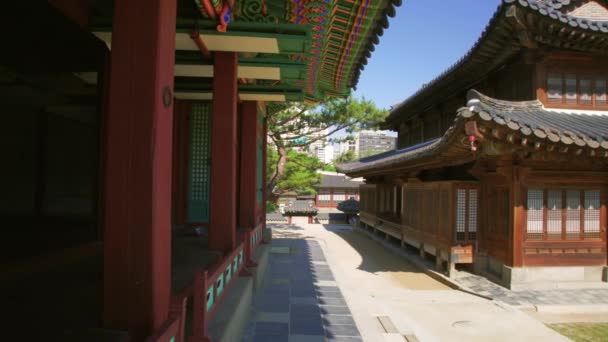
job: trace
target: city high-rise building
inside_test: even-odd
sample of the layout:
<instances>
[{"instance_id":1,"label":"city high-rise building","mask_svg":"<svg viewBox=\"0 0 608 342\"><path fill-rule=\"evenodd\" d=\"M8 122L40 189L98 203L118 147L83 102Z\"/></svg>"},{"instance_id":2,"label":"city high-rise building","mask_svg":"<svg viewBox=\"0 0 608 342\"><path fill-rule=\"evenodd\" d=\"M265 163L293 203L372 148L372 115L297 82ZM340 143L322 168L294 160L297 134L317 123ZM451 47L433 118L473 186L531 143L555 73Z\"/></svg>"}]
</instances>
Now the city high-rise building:
<instances>
[{"instance_id":1,"label":"city high-rise building","mask_svg":"<svg viewBox=\"0 0 608 342\"><path fill-rule=\"evenodd\" d=\"M387 135L385 132L381 131L364 130L359 133L357 139L357 156L360 158L376 154L395 149L396 143L396 137Z\"/></svg>"}]
</instances>

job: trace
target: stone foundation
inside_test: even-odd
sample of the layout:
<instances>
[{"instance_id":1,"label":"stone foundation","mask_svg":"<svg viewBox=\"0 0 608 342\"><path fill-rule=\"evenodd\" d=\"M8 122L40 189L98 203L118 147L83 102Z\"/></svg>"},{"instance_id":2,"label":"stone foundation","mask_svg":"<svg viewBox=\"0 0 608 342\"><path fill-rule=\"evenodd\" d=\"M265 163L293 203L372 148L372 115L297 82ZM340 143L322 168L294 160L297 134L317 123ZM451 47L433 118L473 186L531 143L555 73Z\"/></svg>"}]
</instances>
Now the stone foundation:
<instances>
[{"instance_id":1,"label":"stone foundation","mask_svg":"<svg viewBox=\"0 0 608 342\"><path fill-rule=\"evenodd\" d=\"M488 278L507 288L514 290L527 289L552 289L566 287L570 284L579 283L589 283L607 281L608 274L608 270L607 266L566 266L544 267L513 267L507 266L498 260L486 255L477 255L475 259L474 268L475 272Z\"/></svg>"}]
</instances>

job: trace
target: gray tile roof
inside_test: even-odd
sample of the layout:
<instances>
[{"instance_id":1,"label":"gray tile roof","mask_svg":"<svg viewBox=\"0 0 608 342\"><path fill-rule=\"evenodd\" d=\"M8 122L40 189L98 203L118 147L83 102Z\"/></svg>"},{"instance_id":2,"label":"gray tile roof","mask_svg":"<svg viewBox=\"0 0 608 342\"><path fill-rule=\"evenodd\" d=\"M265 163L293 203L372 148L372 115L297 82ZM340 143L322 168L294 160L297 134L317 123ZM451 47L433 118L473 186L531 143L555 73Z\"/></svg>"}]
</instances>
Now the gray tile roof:
<instances>
[{"instance_id":1,"label":"gray tile roof","mask_svg":"<svg viewBox=\"0 0 608 342\"><path fill-rule=\"evenodd\" d=\"M358 180L357 181L353 180L348 177L344 175L327 175L323 174L322 179L320 184L315 187L320 188L346 188L355 189L359 187L363 182Z\"/></svg>"},{"instance_id":2,"label":"gray tile roof","mask_svg":"<svg viewBox=\"0 0 608 342\"><path fill-rule=\"evenodd\" d=\"M542 27L552 27L546 35L551 36L562 31L569 41L562 39L548 39L537 33L533 35L542 44L555 44L559 48L565 49L572 48L580 50L587 50L608 55L608 49L605 42L608 31L608 21L597 21L571 16L561 11L564 6L580 5L586 2L581 0L503 0L497 10L471 49L459 60L435 78L425 84L413 94L400 103L395 105L385 123L385 128L389 128L404 115L415 115L441 100L441 94L451 95L469 89L490 72L520 51L521 47L518 37L506 18L505 13L508 7L515 6L534 13L540 18L546 19L553 23ZM592 47L587 46L583 41L592 42L599 45ZM589 35L596 35L594 39L589 39ZM603 1L603 5L608 5L608 1Z\"/></svg>"},{"instance_id":3,"label":"gray tile roof","mask_svg":"<svg viewBox=\"0 0 608 342\"><path fill-rule=\"evenodd\" d=\"M311 201L307 200L295 200L293 204L284 208L285 215L289 216L306 215L310 214L315 215L318 210Z\"/></svg>"},{"instance_id":4,"label":"gray tile roof","mask_svg":"<svg viewBox=\"0 0 608 342\"><path fill-rule=\"evenodd\" d=\"M559 143L593 148L608 149L608 111L601 115L575 114L545 109L540 101L531 101L517 102L497 100L486 96L472 89L468 95L469 100L466 107L459 110L459 116L470 118L476 116L485 121L492 121L499 125L504 126L525 136L529 136L537 140L549 143Z\"/></svg>"},{"instance_id":5,"label":"gray tile roof","mask_svg":"<svg viewBox=\"0 0 608 342\"><path fill-rule=\"evenodd\" d=\"M510 129L514 134L527 137L534 141L540 142L544 144L556 144L566 146L577 146L599 151L605 156L608 152L608 113L600 115L576 114L545 109L540 101L530 101L516 102L493 99L474 90L470 90L467 97L468 101L467 106L459 109L453 124L442 137L416 145L366 158L347 164L338 165L337 170L346 174L357 174L414 162L426 157L432 157L436 158L452 144L458 136L464 134L464 120L474 120L491 123Z\"/></svg>"},{"instance_id":6,"label":"gray tile roof","mask_svg":"<svg viewBox=\"0 0 608 342\"><path fill-rule=\"evenodd\" d=\"M563 12L570 5L584 4L588 1L574 0L503 0L503 4L512 4L516 3L521 6L532 10L543 16L549 17L571 26L571 27L594 31L599 31L604 33L608 33L608 21L598 21L585 18L576 17Z\"/></svg>"},{"instance_id":7,"label":"gray tile roof","mask_svg":"<svg viewBox=\"0 0 608 342\"><path fill-rule=\"evenodd\" d=\"M394 166L412 160L436 154L441 146L444 145L444 138L438 138L423 143L392 151L364 158L354 162L337 166L338 171L347 174L374 169Z\"/></svg>"}]
</instances>

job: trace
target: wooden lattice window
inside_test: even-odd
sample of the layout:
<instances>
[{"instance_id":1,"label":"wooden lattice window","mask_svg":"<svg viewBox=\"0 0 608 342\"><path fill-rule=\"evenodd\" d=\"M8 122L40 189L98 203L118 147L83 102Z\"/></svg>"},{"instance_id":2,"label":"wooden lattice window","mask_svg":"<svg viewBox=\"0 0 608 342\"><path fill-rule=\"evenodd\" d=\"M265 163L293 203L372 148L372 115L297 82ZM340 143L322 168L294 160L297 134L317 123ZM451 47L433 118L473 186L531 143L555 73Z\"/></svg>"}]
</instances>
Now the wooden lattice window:
<instances>
[{"instance_id":1,"label":"wooden lattice window","mask_svg":"<svg viewBox=\"0 0 608 342\"><path fill-rule=\"evenodd\" d=\"M562 190L549 190L547 193L547 235L549 239L562 239Z\"/></svg>"},{"instance_id":2,"label":"wooden lattice window","mask_svg":"<svg viewBox=\"0 0 608 342\"><path fill-rule=\"evenodd\" d=\"M607 80L605 79L596 79L595 82L595 87L594 91L595 101L596 105L605 105L608 103L607 100L608 95L607 92Z\"/></svg>"},{"instance_id":3,"label":"wooden lattice window","mask_svg":"<svg viewBox=\"0 0 608 342\"><path fill-rule=\"evenodd\" d=\"M580 78L579 81L579 103L583 105L591 105L593 104L593 100L592 81L590 78Z\"/></svg>"},{"instance_id":4,"label":"wooden lattice window","mask_svg":"<svg viewBox=\"0 0 608 342\"><path fill-rule=\"evenodd\" d=\"M553 103L561 103L563 95L562 94L562 75L558 73L550 73L547 78L547 96L548 102Z\"/></svg>"},{"instance_id":5,"label":"wooden lattice window","mask_svg":"<svg viewBox=\"0 0 608 342\"><path fill-rule=\"evenodd\" d=\"M478 193L477 189L468 189L460 188L456 190L455 226L456 234L456 241L474 240L476 239L478 222Z\"/></svg>"},{"instance_id":6,"label":"wooden lattice window","mask_svg":"<svg viewBox=\"0 0 608 342\"><path fill-rule=\"evenodd\" d=\"M201 103L193 105L190 119L189 173L188 196L188 202L187 209L189 223L197 223L208 222L209 218L210 166L211 146L211 131L210 104Z\"/></svg>"},{"instance_id":7,"label":"wooden lattice window","mask_svg":"<svg viewBox=\"0 0 608 342\"><path fill-rule=\"evenodd\" d=\"M465 232L466 222L466 189L458 189L456 197L456 240L464 240L466 231Z\"/></svg>"},{"instance_id":8,"label":"wooden lattice window","mask_svg":"<svg viewBox=\"0 0 608 342\"><path fill-rule=\"evenodd\" d=\"M600 191L596 190L588 190L584 192L584 238L600 238Z\"/></svg>"},{"instance_id":9,"label":"wooden lattice window","mask_svg":"<svg viewBox=\"0 0 608 342\"><path fill-rule=\"evenodd\" d=\"M565 95L566 103L569 104L576 104L577 102L577 78L575 74L566 74L565 77Z\"/></svg>"},{"instance_id":10,"label":"wooden lattice window","mask_svg":"<svg viewBox=\"0 0 608 342\"><path fill-rule=\"evenodd\" d=\"M478 219L478 215L477 210L478 206L477 201L478 203L478 194L476 189L469 189L468 224L468 230L469 234L468 239L471 240L475 240L477 231Z\"/></svg>"},{"instance_id":11,"label":"wooden lattice window","mask_svg":"<svg viewBox=\"0 0 608 342\"><path fill-rule=\"evenodd\" d=\"M600 190L554 189L545 190L537 189L529 189L527 195L527 232L526 236L528 240L564 240L596 239L601 237L600 216Z\"/></svg>"},{"instance_id":12,"label":"wooden lattice window","mask_svg":"<svg viewBox=\"0 0 608 342\"><path fill-rule=\"evenodd\" d=\"M580 231L581 217L580 192L575 190L566 190L566 209L565 207L566 214L566 239L580 239Z\"/></svg>"},{"instance_id":13,"label":"wooden lattice window","mask_svg":"<svg viewBox=\"0 0 608 342\"><path fill-rule=\"evenodd\" d=\"M333 201L336 202L341 202L346 200L346 194L344 190L335 190L333 194Z\"/></svg>"},{"instance_id":14,"label":"wooden lattice window","mask_svg":"<svg viewBox=\"0 0 608 342\"><path fill-rule=\"evenodd\" d=\"M532 189L528 190L527 199L527 235L528 239L542 239L543 229L543 190Z\"/></svg>"},{"instance_id":15,"label":"wooden lattice window","mask_svg":"<svg viewBox=\"0 0 608 342\"><path fill-rule=\"evenodd\" d=\"M321 204L329 204L331 200L331 194L329 191L325 190L321 190L318 195L318 202Z\"/></svg>"},{"instance_id":16,"label":"wooden lattice window","mask_svg":"<svg viewBox=\"0 0 608 342\"><path fill-rule=\"evenodd\" d=\"M579 74L575 72L564 73L560 72L548 72L546 80L546 100L548 104L563 104L575 107L579 106L584 108L588 107L607 106L607 79L606 75L592 76L588 74Z\"/></svg>"}]
</instances>

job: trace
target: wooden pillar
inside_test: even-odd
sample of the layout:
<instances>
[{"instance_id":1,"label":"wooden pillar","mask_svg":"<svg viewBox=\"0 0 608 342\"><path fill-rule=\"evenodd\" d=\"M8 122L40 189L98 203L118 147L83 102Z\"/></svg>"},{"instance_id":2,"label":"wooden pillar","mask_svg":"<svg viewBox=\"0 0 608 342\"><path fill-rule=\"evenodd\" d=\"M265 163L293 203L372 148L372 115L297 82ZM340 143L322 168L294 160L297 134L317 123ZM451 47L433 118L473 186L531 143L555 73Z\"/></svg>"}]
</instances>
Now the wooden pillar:
<instances>
[{"instance_id":1,"label":"wooden pillar","mask_svg":"<svg viewBox=\"0 0 608 342\"><path fill-rule=\"evenodd\" d=\"M267 108L265 103L261 103L264 111L264 116L262 134L262 196L262 202L261 206L262 216L262 223L266 228L266 204L268 200L267 188L266 184L267 184L267 127Z\"/></svg>"},{"instance_id":2,"label":"wooden pillar","mask_svg":"<svg viewBox=\"0 0 608 342\"><path fill-rule=\"evenodd\" d=\"M188 165L190 136L189 117L192 110L192 103L189 101L176 100L174 105L173 150L173 198L172 196L173 217L172 222L174 226L181 227L187 225L187 210L188 200L187 196L188 190Z\"/></svg>"},{"instance_id":3,"label":"wooden pillar","mask_svg":"<svg viewBox=\"0 0 608 342\"><path fill-rule=\"evenodd\" d=\"M253 229L256 225L256 196L257 174L257 156L258 152L257 139L257 102L253 101L244 101L241 106L241 116L240 133L241 137L240 150L240 185L239 208L239 227Z\"/></svg>"},{"instance_id":4,"label":"wooden pillar","mask_svg":"<svg viewBox=\"0 0 608 342\"><path fill-rule=\"evenodd\" d=\"M83 28L87 26L89 19L89 2L81 0L49 0L49 3L55 7L62 12L65 16L69 18Z\"/></svg>"},{"instance_id":5,"label":"wooden pillar","mask_svg":"<svg viewBox=\"0 0 608 342\"><path fill-rule=\"evenodd\" d=\"M170 301L171 267L171 195L173 78L176 16L176 0L134 0L115 2L114 7L109 102L107 116L104 215L104 300L103 322L104 328L129 331L131 341L142 341L167 320Z\"/></svg>"},{"instance_id":6,"label":"wooden pillar","mask_svg":"<svg viewBox=\"0 0 608 342\"><path fill-rule=\"evenodd\" d=\"M210 206L209 248L227 253L233 250L236 246L237 200L237 153L238 149L237 124L237 54L232 52L215 52L214 56L213 103L212 126L212 138Z\"/></svg>"},{"instance_id":7,"label":"wooden pillar","mask_svg":"<svg viewBox=\"0 0 608 342\"><path fill-rule=\"evenodd\" d=\"M513 232L512 239L512 267L523 267L523 247L526 225L526 220L524 204L526 195L523 190L522 181L525 177L527 169L520 167L513 167L513 174L511 191L513 208L512 225Z\"/></svg>"}]
</instances>

